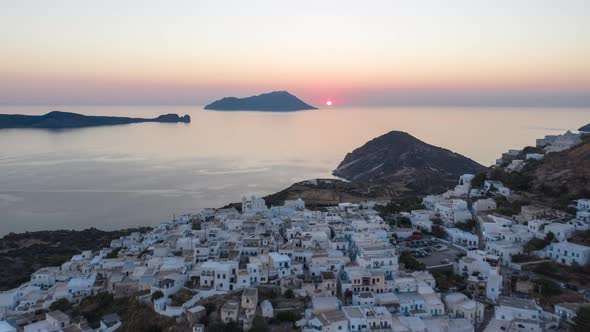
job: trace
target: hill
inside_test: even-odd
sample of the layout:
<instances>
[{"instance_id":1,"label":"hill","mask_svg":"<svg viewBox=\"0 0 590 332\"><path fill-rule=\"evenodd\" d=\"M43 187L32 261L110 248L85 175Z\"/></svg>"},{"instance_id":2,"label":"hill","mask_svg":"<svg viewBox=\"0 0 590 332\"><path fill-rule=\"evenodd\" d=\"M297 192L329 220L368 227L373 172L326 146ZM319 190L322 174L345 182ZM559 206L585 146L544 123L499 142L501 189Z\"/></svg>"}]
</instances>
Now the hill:
<instances>
[{"instance_id":1,"label":"hill","mask_svg":"<svg viewBox=\"0 0 590 332\"><path fill-rule=\"evenodd\" d=\"M41 267L52 266L59 266L73 256L85 250L96 250L110 246L110 241L129 234L135 231L146 231L147 228L107 231L92 228L80 231L63 230L27 232L18 234L12 233L0 238L0 276L0 291L11 289L29 280L31 274Z\"/></svg>"},{"instance_id":2,"label":"hill","mask_svg":"<svg viewBox=\"0 0 590 332\"><path fill-rule=\"evenodd\" d=\"M116 125L147 122L157 122L174 123L179 122L190 123L190 116L186 115L181 117L176 114L165 114L152 119L144 118L119 117L109 116L88 116L80 114L67 112L54 111L43 115L38 115L0 114L0 129L15 128L33 128L56 129L74 128L98 126Z\"/></svg>"},{"instance_id":3,"label":"hill","mask_svg":"<svg viewBox=\"0 0 590 332\"><path fill-rule=\"evenodd\" d=\"M308 207L316 208L346 202L364 202L368 200L389 200L389 197L384 193L377 190L372 192L369 186L361 183L355 183L334 179L314 179L296 183L281 191L264 197L268 206L281 205L286 200L293 200L299 198L303 199Z\"/></svg>"},{"instance_id":4,"label":"hill","mask_svg":"<svg viewBox=\"0 0 590 332\"><path fill-rule=\"evenodd\" d=\"M524 176L532 179L527 192L541 198L555 201L552 205L557 207L562 206L567 206L572 200L586 197L590 197L590 136L586 135L582 137L582 143L564 151L549 153L540 161L532 163L530 167L526 167L522 172Z\"/></svg>"},{"instance_id":5,"label":"hill","mask_svg":"<svg viewBox=\"0 0 590 332\"><path fill-rule=\"evenodd\" d=\"M429 194L442 192L455 185L459 176L466 173L477 173L483 171L485 167L470 159L446 149L428 144L404 132L392 131L368 142L347 155L334 171L333 175L355 182L367 183L384 186L395 196L399 194L411 192L419 194Z\"/></svg>"},{"instance_id":6,"label":"hill","mask_svg":"<svg viewBox=\"0 0 590 332\"><path fill-rule=\"evenodd\" d=\"M316 108L307 104L295 96L286 91L277 91L244 98L228 97L223 98L205 106L205 109L209 110L244 111L261 111L282 112L317 109Z\"/></svg>"}]
</instances>

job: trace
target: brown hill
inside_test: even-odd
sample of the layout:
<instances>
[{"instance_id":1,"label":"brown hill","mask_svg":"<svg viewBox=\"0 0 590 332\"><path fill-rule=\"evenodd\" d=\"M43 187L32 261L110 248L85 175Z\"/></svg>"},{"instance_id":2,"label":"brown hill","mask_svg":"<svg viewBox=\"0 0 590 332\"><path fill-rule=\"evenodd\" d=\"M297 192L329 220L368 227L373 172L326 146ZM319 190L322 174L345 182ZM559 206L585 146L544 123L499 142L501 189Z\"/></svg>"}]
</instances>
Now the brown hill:
<instances>
[{"instance_id":1,"label":"brown hill","mask_svg":"<svg viewBox=\"0 0 590 332\"><path fill-rule=\"evenodd\" d=\"M428 144L404 132L393 131L367 142L361 147L348 154L333 173L335 175L357 183L366 183L383 186L395 196L410 192L421 194L429 194L442 192L455 185L459 176L466 173L477 173L483 171L485 167L470 159L446 149Z\"/></svg>"},{"instance_id":2,"label":"brown hill","mask_svg":"<svg viewBox=\"0 0 590 332\"><path fill-rule=\"evenodd\" d=\"M531 193L566 200L576 199L586 197L590 197L590 135L585 135L582 143L567 150L559 152L550 153L542 160L529 169L524 172L532 177L531 185L529 190Z\"/></svg>"}]
</instances>

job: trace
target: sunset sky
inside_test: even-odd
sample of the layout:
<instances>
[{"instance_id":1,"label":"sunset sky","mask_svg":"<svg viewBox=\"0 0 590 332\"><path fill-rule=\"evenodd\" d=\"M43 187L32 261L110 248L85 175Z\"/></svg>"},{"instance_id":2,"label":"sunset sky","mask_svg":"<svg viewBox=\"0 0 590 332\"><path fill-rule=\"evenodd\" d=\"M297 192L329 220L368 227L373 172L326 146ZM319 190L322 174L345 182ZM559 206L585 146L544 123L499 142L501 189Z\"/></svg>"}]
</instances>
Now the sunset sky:
<instances>
[{"instance_id":1,"label":"sunset sky","mask_svg":"<svg viewBox=\"0 0 590 332\"><path fill-rule=\"evenodd\" d=\"M178 0L158 1L0 0L0 104L204 104L224 96L246 96L274 90L288 90L316 106L333 99L336 105L475 105L590 106L590 0L507 0L327 1L182 1Z\"/></svg>"}]
</instances>

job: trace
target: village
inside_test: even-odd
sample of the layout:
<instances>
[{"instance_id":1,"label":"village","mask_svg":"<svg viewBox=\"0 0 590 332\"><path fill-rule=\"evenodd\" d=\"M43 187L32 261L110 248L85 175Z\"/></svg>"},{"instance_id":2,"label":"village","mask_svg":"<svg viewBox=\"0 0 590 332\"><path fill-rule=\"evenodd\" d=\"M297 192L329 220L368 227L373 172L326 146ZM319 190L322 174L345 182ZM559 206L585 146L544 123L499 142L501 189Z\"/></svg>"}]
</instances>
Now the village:
<instances>
[{"instance_id":1,"label":"village","mask_svg":"<svg viewBox=\"0 0 590 332\"><path fill-rule=\"evenodd\" d=\"M111 242L110 247L95 251L84 251L59 266L47 266L33 273L29 281L14 289L0 293L0 332L21 331L116 331L124 322L118 312L107 312L93 322L67 313L87 299L102 294L109 294L116 298L133 298L151 307L158 316L184 320L193 332L204 332L215 326L245 330L275 330L274 326L307 332L324 331L468 332L473 331L567 331L579 309L590 306L587 275L590 253L587 233L590 229L590 197L581 197L571 202L567 211L540 205L523 205L511 214L498 207L515 196L514 190L497 180L483 179L476 174L464 174L457 181L456 187L442 194L424 196L417 205L407 209L386 208L389 202L342 203L310 210L302 199L286 200L283 205L269 207L260 196L243 197L240 208L203 209L197 213L181 215L144 233L136 232ZM497 161L496 167L512 173L552 152L565 150L581 142L579 134L568 133L537 140L536 152L530 153L511 149Z\"/></svg>"}]
</instances>

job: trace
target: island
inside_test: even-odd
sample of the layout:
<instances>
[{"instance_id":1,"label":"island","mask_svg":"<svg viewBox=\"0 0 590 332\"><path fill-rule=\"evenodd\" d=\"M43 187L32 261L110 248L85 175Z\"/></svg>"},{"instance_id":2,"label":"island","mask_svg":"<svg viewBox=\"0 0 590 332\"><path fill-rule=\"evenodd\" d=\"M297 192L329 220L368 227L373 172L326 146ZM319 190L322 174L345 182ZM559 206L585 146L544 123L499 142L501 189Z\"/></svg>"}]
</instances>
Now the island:
<instances>
[{"instance_id":1,"label":"island","mask_svg":"<svg viewBox=\"0 0 590 332\"><path fill-rule=\"evenodd\" d=\"M0 129L19 128L52 129L79 128L83 127L104 126L148 122L177 123L190 123L190 115L180 116L176 114L169 114L161 115L155 118L138 118L126 117L104 116L90 116L69 112L53 111L43 115L0 114Z\"/></svg>"},{"instance_id":2,"label":"island","mask_svg":"<svg viewBox=\"0 0 590 332\"><path fill-rule=\"evenodd\" d=\"M288 112L304 110L312 110L317 108L307 104L295 96L286 91L276 91L272 92L244 98L228 97L223 98L205 106L205 110L232 111L256 111L279 112Z\"/></svg>"}]
</instances>

